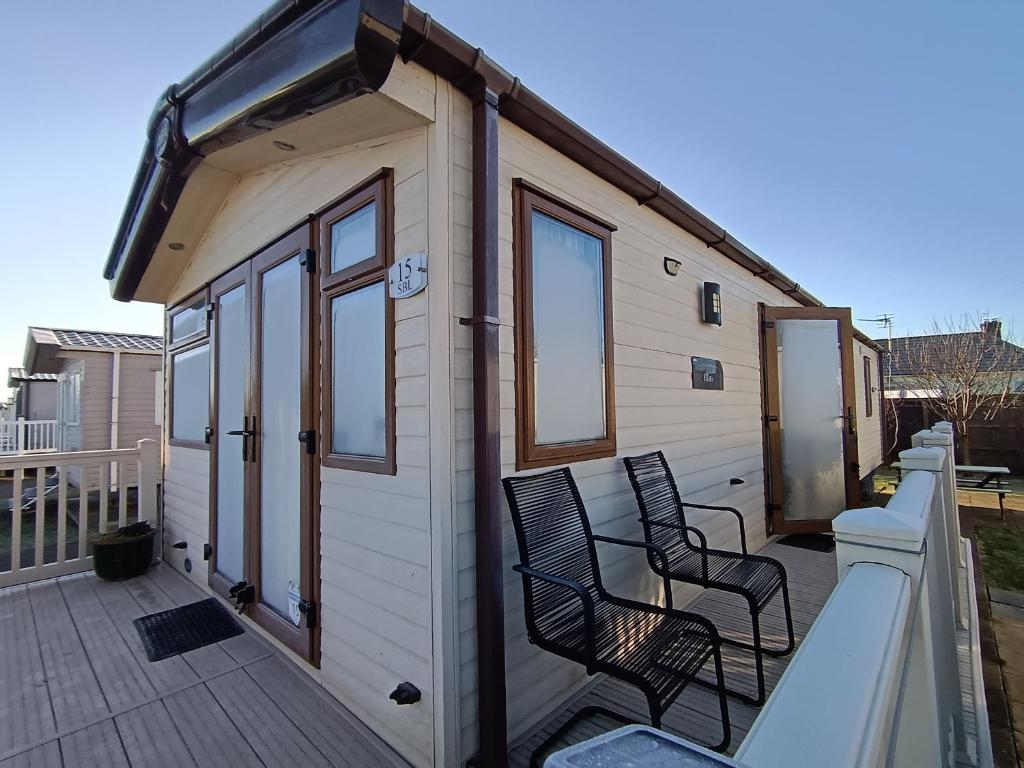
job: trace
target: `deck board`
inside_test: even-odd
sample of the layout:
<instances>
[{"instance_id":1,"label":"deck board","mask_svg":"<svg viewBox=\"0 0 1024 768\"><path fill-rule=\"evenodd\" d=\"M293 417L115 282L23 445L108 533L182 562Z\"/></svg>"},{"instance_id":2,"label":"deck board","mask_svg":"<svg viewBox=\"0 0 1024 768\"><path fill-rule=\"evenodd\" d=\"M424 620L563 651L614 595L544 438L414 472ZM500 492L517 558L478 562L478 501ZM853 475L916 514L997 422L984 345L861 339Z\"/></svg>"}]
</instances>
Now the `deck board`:
<instances>
[{"instance_id":1,"label":"deck board","mask_svg":"<svg viewBox=\"0 0 1024 768\"><path fill-rule=\"evenodd\" d=\"M19 586L0 590L0 693L0 755L6 754L20 744L35 743L55 734L56 729L27 588Z\"/></svg>"},{"instance_id":2,"label":"deck board","mask_svg":"<svg viewBox=\"0 0 1024 768\"><path fill-rule=\"evenodd\" d=\"M777 559L786 567L797 645L803 639L837 582L835 553L822 553L774 543L759 552ZM643 723L649 723L649 712L645 698L637 689L615 679L602 677L566 706L545 718L540 725L517 739L510 753L509 768L527 768L532 752L552 733L582 707L592 705L602 706ZM663 717L662 729L706 746L717 742L722 737L717 693L695 685L689 685ZM724 636L750 640L749 608L741 597L713 590L704 590L689 605L677 607L706 616L714 622ZM727 685L750 694L755 692L754 662L750 652L723 645L722 653ZM729 753L734 753L756 719L759 709L730 698L728 702L732 735ZM777 596L761 615L762 637L770 645L784 645L787 640L781 599ZM618 722L606 719L573 731L560 745L567 746L619 726ZM782 658L764 657L765 685L769 695L792 658L792 654ZM713 666L709 663L701 674L701 678L714 679Z\"/></svg>"},{"instance_id":3,"label":"deck board","mask_svg":"<svg viewBox=\"0 0 1024 768\"><path fill-rule=\"evenodd\" d=\"M40 581L28 586L28 592L36 625L39 647L58 731L64 731L87 724L110 712L106 700L57 581Z\"/></svg>"},{"instance_id":4,"label":"deck board","mask_svg":"<svg viewBox=\"0 0 1024 768\"><path fill-rule=\"evenodd\" d=\"M76 768L131 768L116 727L112 720L106 720L83 729L77 730L60 739L60 750L65 766L76 766Z\"/></svg>"},{"instance_id":5,"label":"deck board","mask_svg":"<svg viewBox=\"0 0 1024 768\"><path fill-rule=\"evenodd\" d=\"M184 768L337 766L341 768L405 766L409 765L290 660L250 628L235 638L153 664L146 657L132 619L152 612L205 599L209 596L167 566L157 566L145 577L124 582L101 582L91 573L0 589L0 768Z\"/></svg>"}]
</instances>

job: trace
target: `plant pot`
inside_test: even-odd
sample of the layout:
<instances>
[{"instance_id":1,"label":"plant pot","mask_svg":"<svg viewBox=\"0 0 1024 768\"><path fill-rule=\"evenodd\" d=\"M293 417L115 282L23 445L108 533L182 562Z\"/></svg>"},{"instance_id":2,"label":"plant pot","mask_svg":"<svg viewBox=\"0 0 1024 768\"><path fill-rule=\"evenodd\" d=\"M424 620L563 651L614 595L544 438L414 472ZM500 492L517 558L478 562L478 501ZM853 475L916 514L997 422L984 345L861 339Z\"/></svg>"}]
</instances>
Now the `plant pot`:
<instances>
[{"instance_id":1,"label":"plant pot","mask_svg":"<svg viewBox=\"0 0 1024 768\"><path fill-rule=\"evenodd\" d=\"M145 574L152 562L154 542L157 531L150 529L137 533L112 533L99 536L93 541L93 557L94 571L99 578L114 581L130 579Z\"/></svg>"}]
</instances>

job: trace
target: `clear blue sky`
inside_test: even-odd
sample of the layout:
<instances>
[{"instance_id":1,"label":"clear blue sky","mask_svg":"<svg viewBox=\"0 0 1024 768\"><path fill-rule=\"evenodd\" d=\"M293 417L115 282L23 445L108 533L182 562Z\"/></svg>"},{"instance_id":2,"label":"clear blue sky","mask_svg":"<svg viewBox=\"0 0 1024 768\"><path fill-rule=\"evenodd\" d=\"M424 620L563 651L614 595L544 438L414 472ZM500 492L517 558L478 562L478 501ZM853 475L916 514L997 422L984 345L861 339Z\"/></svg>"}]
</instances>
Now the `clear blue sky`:
<instances>
[{"instance_id":1,"label":"clear blue sky","mask_svg":"<svg viewBox=\"0 0 1024 768\"><path fill-rule=\"evenodd\" d=\"M982 311L1024 328L1024 256L1019 232L1024 218L1024 4L1017 0L909 0L905 2L681 2L421 0L421 8L489 54L535 91L691 202L828 304L854 307L855 318L894 312L897 332L923 330L937 317ZM262 8L262 3L221 0L36 2L6 4L0 15L0 71L4 72L0 135L0 371L20 363L27 324L160 333L159 308L114 303L100 274L142 145L146 119L159 94L216 49Z\"/></svg>"}]
</instances>

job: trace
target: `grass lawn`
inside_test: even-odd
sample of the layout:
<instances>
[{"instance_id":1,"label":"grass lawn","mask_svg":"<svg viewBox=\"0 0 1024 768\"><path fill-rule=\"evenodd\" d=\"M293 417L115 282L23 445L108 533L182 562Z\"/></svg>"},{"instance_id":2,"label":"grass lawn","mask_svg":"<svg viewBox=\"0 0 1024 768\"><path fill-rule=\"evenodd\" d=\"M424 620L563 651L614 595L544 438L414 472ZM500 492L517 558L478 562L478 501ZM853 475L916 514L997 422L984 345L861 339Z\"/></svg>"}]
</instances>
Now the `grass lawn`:
<instances>
[{"instance_id":1,"label":"grass lawn","mask_svg":"<svg viewBox=\"0 0 1024 768\"><path fill-rule=\"evenodd\" d=\"M978 526L976 530L986 580L990 586L1008 590L1024 592L1024 530L1013 528L985 527Z\"/></svg>"}]
</instances>

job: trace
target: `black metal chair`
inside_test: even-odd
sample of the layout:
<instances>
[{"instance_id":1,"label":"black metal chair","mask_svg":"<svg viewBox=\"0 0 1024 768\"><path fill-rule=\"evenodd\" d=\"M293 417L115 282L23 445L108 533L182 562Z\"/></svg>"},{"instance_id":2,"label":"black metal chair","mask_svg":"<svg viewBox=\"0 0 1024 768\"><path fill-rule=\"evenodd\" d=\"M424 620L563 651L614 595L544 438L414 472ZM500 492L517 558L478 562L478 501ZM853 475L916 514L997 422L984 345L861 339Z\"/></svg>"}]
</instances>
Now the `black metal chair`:
<instances>
[{"instance_id":1,"label":"black metal chair","mask_svg":"<svg viewBox=\"0 0 1024 768\"><path fill-rule=\"evenodd\" d=\"M786 573L782 564L771 557L748 554L743 516L736 508L697 504L681 501L672 473L662 452L658 451L641 456L624 458L627 472L637 500L646 541L659 549L665 556L654 557L649 554L648 560L655 573L673 580L738 594L747 601L751 617L752 644L723 637L721 643L753 651L757 681L757 696L753 697L730 689L730 694L754 706L763 705L766 696L762 655L783 656L792 651L795 644ZM738 518L741 552L710 549L704 533L686 523L685 508L733 513ZM765 647L761 642L760 615L776 594L782 592L788 638L787 646L779 648ZM698 539L696 545L691 538L691 534Z\"/></svg>"},{"instance_id":2,"label":"black metal chair","mask_svg":"<svg viewBox=\"0 0 1024 768\"><path fill-rule=\"evenodd\" d=\"M580 494L568 468L534 475L504 478L503 485L510 506L521 562L512 568L522 575L528 640L543 649L586 666L587 674L604 673L637 687L646 696L652 725L660 728L662 715L691 681L701 682L696 677L707 661L714 659L724 738L714 749L721 751L727 747L731 736L718 631L705 617L672 609L670 582L665 578L666 607L613 596L603 587L594 541L646 549L650 557L665 559L665 554L655 545L593 534ZM598 711L621 721L621 714L589 707L587 712L580 712L540 747L538 754L583 716Z\"/></svg>"}]
</instances>

